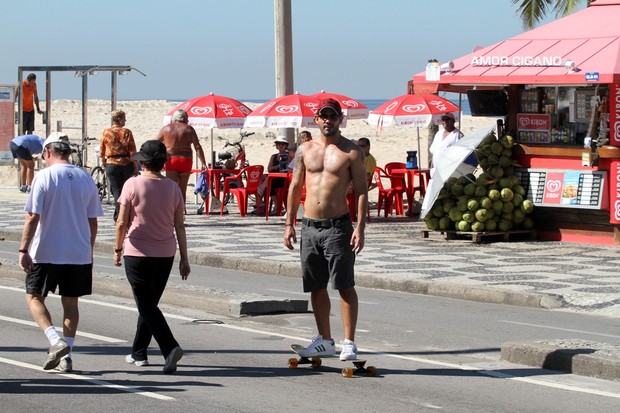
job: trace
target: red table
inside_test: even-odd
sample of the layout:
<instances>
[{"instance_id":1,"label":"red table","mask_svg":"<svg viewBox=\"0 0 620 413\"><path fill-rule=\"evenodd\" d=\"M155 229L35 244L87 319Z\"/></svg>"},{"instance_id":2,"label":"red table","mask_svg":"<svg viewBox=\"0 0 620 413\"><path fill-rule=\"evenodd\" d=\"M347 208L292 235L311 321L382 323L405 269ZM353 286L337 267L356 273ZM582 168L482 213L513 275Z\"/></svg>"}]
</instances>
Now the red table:
<instances>
[{"instance_id":1,"label":"red table","mask_svg":"<svg viewBox=\"0 0 620 413\"><path fill-rule=\"evenodd\" d=\"M225 169L209 168L206 170L207 176L207 181L210 189L207 197L205 200L205 214L209 215L211 204L211 196L215 195L216 198L220 199L220 187L219 182L221 178L221 175L226 174L234 175L238 174L240 170L236 169ZM217 182L216 186L213 182Z\"/></svg>"},{"instance_id":2,"label":"red table","mask_svg":"<svg viewBox=\"0 0 620 413\"><path fill-rule=\"evenodd\" d=\"M273 180L279 178L289 179L289 172L268 172L266 179L266 190L264 195L264 199L265 213L266 220L268 220L269 213L270 207L270 201L271 185ZM280 205L278 206L278 211L281 212ZM281 200L278 200L279 204Z\"/></svg>"},{"instance_id":3,"label":"red table","mask_svg":"<svg viewBox=\"0 0 620 413\"><path fill-rule=\"evenodd\" d=\"M401 174L406 176L406 190L408 207L407 216L413 216L413 211L414 195L416 191L420 191L420 196L424 196L427 184L430 179L430 169L393 169L391 174ZM418 185L414 185L417 177Z\"/></svg>"}]
</instances>

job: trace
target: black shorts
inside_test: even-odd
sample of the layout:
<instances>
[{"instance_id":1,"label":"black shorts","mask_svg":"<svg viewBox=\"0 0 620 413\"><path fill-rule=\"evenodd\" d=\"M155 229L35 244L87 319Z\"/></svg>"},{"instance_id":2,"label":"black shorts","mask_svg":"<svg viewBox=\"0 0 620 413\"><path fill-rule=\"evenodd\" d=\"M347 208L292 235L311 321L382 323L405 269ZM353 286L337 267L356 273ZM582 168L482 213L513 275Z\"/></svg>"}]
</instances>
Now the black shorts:
<instances>
[{"instance_id":1,"label":"black shorts","mask_svg":"<svg viewBox=\"0 0 620 413\"><path fill-rule=\"evenodd\" d=\"M55 292L57 286L59 289L58 295L70 297L78 297L92 294L92 264L77 265L67 264L35 264L34 269L31 273L27 275L25 281L27 294L38 294L46 297L50 291Z\"/></svg>"},{"instance_id":2,"label":"black shorts","mask_svg":"<svg viewBox=\"0 0 620 413\"><path fill-rule=\"evenodd\" d=\"M34 131L35 125L35 110L28 112L23 111L23 130L24 132L29 131Z\"/></svg>"},{"instance_id":3,"label":"black shorts","mask_svg":"<svg viewBox=\"0 0 620 413\"><path fill-rule=\"evenodd\" d=\"M33 159L32 155L28 149L22 146L17 146L14 142L10 142L10 149L12 153L13 158L16 158L28 161L32 161Z\"/></svg>"},{"instance_id":4,"label":"black shorts","mask_svg":"<svg viewBox=\"0 0 620 413\"><path fill-rule=\"evenodd\" d=\"M327 288L328 282L332 282L332 288L339 290L355 287L354 273L355 254L350 243L353 232L353 228L349 213L340 217L324 220L314 220L303 217L302 224L300 251L304 292L309 292Z\"/></svg>"}]
</instances>

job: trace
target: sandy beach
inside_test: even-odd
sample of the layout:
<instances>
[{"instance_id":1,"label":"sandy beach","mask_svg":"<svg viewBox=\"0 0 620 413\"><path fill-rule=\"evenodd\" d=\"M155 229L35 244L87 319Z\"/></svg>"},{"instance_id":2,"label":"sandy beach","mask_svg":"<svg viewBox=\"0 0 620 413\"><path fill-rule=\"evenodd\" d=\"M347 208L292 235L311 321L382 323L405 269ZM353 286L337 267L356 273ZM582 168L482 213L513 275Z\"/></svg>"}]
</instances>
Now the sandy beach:
<instances>
[{"instance_id":1,"label":"sandy beach","mask_svg":"<svg viewBox=\"0 0 620 413\"><path fill-rule=\"evenodd\" d=\"M385 127L381 130L367 124L365 120L349 120L341 133L348 138L368 137L371 142L371 153L376 157L378 166L384 166L387 162L398 161L405 162L408 150L418 150L418 128ZM127 114L126 127L132 130L138 148L144 141L154 138L163 125L163 117L179 103L163 100L144 100L140 101L117 101L117 108L124 110ZM49 116L53 131L57 130L57 121L61 121L64 130L73 142L78 143L81 137L81 104L79 100L63 100L52 101L52 110ZM250 163L266 165L271 155L276 152L272 141L264 136L269 131L277 134L277 130L262 128L248 128L247 131L256 133L244 140L247 157ZM110 126L110 100L88 100L88 136L100 139L103 129ZM466 135L474 130L496 124L495 119L463 116L458 126ZM17 174L15 166L0 166L0 185L5 186L17 185ZM421 152L418 154L419 164L423 167L428 166L427 149L429 145L428 130L420 127L419 131ZM239 129L213 129L213 137L221 136L232 141L239 137ZM198 134L206 154L210 151L211 130L197 129ZM42 116L36 115L35 134L45 135L45 127L42 123ZM88 161L89 166L94 166L96 162L93 144L89 148ZM223 142L214 139L214 148L216 152L223 150ZM314 135L318 133L318 128L310 128L309 131ZM244 103L251 108L255 108L259 104L253 103ZM80 129L69 129L69 127L79 127ZM43 102L41 109L46 110Z\"/></svg>"}]
</instances>

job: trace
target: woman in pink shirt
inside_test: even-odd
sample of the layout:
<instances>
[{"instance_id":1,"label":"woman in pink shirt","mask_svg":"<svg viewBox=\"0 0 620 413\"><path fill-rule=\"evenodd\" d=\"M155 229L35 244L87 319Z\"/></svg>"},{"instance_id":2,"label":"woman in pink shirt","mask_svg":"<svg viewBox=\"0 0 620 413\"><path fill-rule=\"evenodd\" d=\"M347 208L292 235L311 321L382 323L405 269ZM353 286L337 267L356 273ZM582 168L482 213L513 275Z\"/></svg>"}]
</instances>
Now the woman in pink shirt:
<instances>
[{"instance_id":1,"label":"woman in pink shirt","mask_svg":"<svg viewBox=\"0 0 620 413\"><path fill-rule=\"evenodd\" d=\"M126 357L126 362L140 366L148 366L147 349L153 336L156 340L165 359L163 372L167 374L174 373L177 368L177 363L183 355L183 351L174 337L158 305L170 275L178 243L180 255L180 274L183 280L187 279L190 269L187 254L187 244L184 223L184 202L180 188L175 182L160 173L167 159L165 144L156 140L149 140L142 145L140 151L132 155L132 159L139 161L143 171L142 175L130 178L125 183L118 201L120 208L116 226L116 238L114 254L114 265L121 266L121 252L124 257L126 275L131 286L139 314L136 333L132 348L132 353Z\"/></svg>"}]
</instances>

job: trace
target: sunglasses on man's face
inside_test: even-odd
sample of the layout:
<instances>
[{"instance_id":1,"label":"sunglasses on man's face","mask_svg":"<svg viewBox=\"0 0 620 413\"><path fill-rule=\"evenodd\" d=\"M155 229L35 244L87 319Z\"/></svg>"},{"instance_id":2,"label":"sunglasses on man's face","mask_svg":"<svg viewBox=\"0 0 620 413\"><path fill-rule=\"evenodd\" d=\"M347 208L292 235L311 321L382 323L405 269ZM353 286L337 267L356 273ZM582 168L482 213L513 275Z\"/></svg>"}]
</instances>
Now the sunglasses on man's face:
<instances>
[{"instance_id":1,"label":"sunglasses on man's face","mask_svg":"<svg viewBox=\"0 0 620 413\"><path fill-rule=\"evenodd\" d=\"M327 120L336 121L340 119L340 117L338 114L334 113L320 113L319 112L318 117L325 121Z\"/></svg>"}]
</instances>

